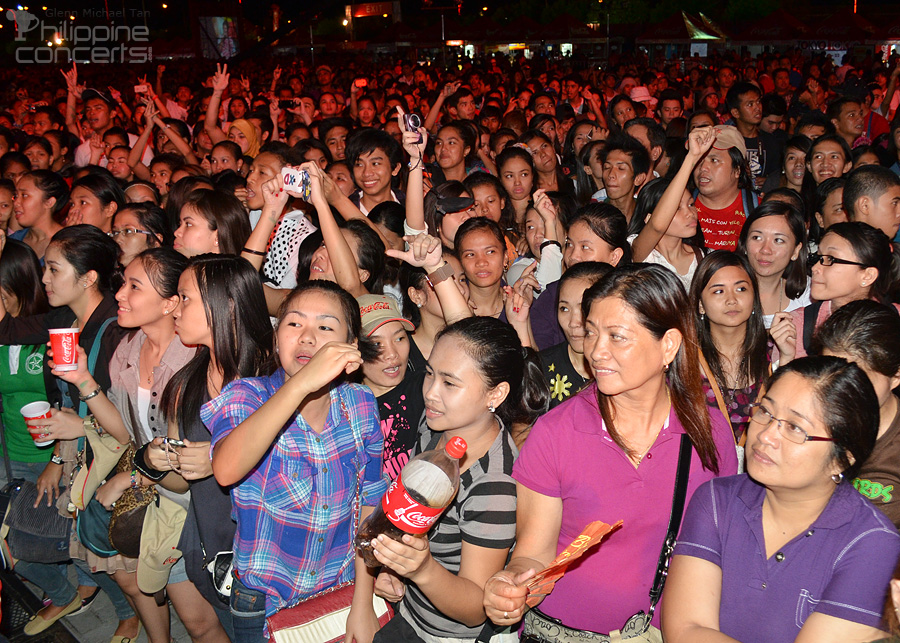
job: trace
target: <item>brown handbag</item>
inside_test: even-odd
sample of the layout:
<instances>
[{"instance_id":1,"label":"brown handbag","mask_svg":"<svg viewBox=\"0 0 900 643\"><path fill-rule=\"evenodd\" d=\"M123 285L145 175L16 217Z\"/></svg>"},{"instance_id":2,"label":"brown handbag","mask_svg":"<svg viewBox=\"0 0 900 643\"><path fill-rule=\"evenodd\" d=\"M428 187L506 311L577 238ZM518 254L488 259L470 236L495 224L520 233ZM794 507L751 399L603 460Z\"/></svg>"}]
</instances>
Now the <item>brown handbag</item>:
<instances>
[{"instance_id":1,"label":"brown handbag","mask_svg":"<svg viewBox=\"0 0 900 643\"><path fill-rule=\"evenodd\" d=\"M141 535L147 507L156 500L158 493L155 487L132 486L127 489L115 503L109 525L109 539L114 548L122 555L129 558L136 558L140 556ZM128 448L117 465L117 473L134 471L134 458L135 450L132 444Z\"/></svg>"}]
</instances>

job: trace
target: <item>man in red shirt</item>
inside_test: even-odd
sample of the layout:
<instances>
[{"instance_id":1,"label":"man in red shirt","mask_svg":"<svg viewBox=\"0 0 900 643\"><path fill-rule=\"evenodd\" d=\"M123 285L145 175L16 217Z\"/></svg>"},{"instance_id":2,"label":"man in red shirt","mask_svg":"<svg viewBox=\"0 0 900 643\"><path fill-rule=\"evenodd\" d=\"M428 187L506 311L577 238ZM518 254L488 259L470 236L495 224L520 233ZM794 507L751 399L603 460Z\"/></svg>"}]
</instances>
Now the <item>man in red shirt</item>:
<instances>
[{"instance_id":1,"label":"man in red shirt","mask_svg":"<svg viewBox=\"0 0 900 643\"><path fill-rule=\"evenodd\" d=\"M752 178L746 159L747 152L743 137L734 126L716 126L717 136L713 146L694 168L693 176L698 192L695 203L706 246L712 250L724 249L733 251L736 247L740 231L749 209L756 206L758 200L752 190Z\"/></svg>"}]
</instances>

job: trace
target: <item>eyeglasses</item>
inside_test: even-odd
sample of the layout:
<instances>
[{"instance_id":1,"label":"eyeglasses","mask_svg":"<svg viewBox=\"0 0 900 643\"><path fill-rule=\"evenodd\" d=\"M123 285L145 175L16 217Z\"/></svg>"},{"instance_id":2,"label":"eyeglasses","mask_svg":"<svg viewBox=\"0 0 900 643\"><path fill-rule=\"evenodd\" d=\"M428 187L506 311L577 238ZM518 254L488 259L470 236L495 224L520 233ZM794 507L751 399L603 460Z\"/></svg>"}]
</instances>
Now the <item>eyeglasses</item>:
<instances>
[{"instance_id":1,"label":"eyeglasses","mask_svg":"<svg viewBox=\"0 0 900 643\"><path fill-rule=\"evenodd\" d=\"M137 234L152 235L153 233L148 231L131 228L125 228L121 230L114 230L108 233L108 236L115 238L122 234L126 239L130 239L132 237Z\"/></svg>"},{"instance_id":2,"label":"eyeglasses","mask_svg":"<svg viewBox=\"0 0 900 643\"><path fill-rule=\"evenodd\" d=\"M835 442L835 439L826 437L810 436L805 430L794 424L782 419L776 418L763 406L759 403L754 403L750 405L751 411L750 420L766 427L770 426L772 422L776 422L776 427L780 435L793 443L800 444L810 441Z\"/></svg>"},{"instance_id":3,"label":"eyeglasses","mask_svg":"<svg viewBox=\"0 0 900 643\"><path fill-rule=\"evenodd\" d=\"M834 264L845 265L852 265L869 268L869 265L859 262L842 259L833 256L816 253L812 253L809 257L809 266L812 267L818 263L822 263L822 265L827 267Z\"/></svg>"}]
</instances>

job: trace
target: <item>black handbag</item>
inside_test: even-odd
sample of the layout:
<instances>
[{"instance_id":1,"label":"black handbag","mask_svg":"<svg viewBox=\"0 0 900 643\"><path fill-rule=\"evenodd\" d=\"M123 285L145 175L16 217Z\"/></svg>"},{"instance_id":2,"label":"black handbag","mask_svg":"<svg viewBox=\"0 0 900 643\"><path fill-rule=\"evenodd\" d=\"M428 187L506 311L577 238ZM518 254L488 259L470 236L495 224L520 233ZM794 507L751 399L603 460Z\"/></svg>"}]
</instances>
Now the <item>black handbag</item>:
<instances>
[{"instance_id":1,"label":"black handbag","mask_svg":"<svg viewBox=\"0 0 900 643\"><path fill-rule=\"evenodd\" d=\"M6 539L13 557L17 560L41 563L58 563L69 560L69 541L72 519L60 515L55 503L48 506L43 495L36 508L33 506L38 499L38 490L34 482L19 480L12 491L12 498L6 518L6 523L9 529Z\"/></svg>"}]
</instances>

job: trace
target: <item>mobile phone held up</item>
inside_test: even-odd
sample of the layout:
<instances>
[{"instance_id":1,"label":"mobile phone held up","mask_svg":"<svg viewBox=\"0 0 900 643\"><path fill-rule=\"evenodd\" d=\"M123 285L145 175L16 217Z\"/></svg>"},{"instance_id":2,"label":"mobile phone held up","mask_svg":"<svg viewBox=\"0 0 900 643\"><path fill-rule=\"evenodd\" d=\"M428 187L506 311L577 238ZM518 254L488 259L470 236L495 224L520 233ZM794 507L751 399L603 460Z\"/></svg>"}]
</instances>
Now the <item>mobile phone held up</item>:
<instances>
[{"instance_id":1,"label":"mobile phone held up","mask_svg":"<svg viewBox=\"0 0 900 643\"><path fill-rule=\"evenodd\" d=\"M284 188L289 194L299 197L305 201L309 200L311 193L311 183L309 174L306 170L302 170L288 166L281 169L281 172Z\"/></svg>"}]
</instances>

